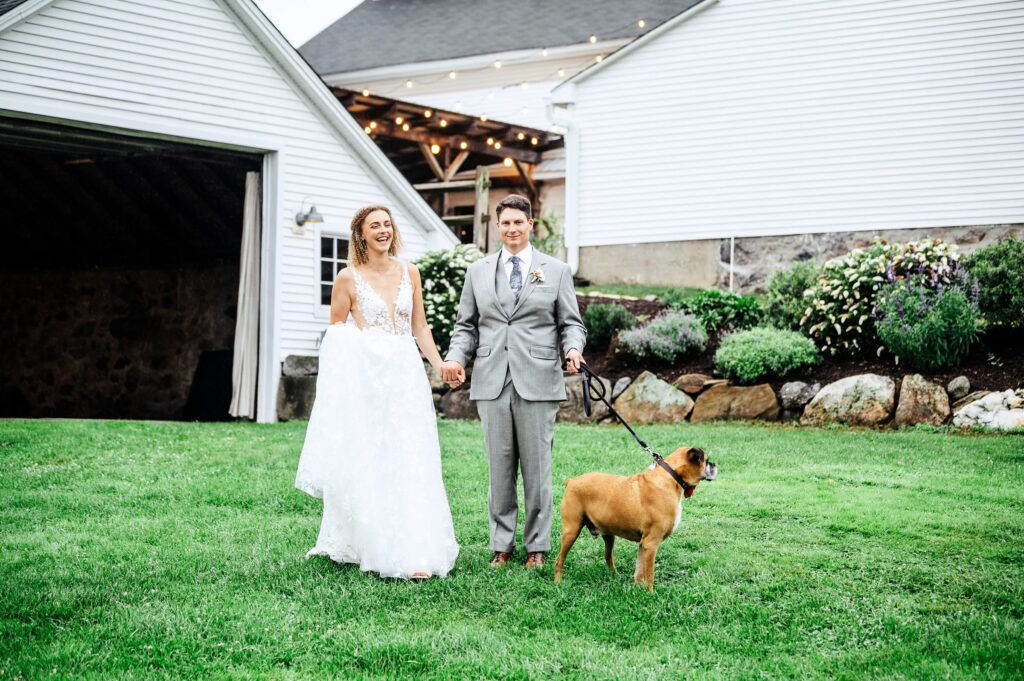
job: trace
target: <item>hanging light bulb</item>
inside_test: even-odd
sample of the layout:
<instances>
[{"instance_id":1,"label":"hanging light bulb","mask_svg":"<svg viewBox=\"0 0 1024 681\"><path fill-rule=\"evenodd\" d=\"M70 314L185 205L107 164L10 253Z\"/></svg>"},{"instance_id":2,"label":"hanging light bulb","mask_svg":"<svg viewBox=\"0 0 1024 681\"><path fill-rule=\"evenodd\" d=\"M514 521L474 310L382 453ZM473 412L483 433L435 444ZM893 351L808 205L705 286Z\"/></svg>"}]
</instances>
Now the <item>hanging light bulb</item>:
<instances>
[{"instance_id":1,"label":"hanging light bulb","mask_svg":"<svg viewBox=\"0 0 1024 681\"><path fill-rule=\"evenodd\" d=\"M440 127L444 128L448 126L448 122L447 120L442 118L439 123Z\"/></svg>"},{"instance_id":2,"label":"hanging light bulb","mask_svg":"<svg viewBox=\"0 0 1024 681\"><path fill-rule=\"evenodd\" d=\"M597 37L596 35L592 35L589 37L589 41L591 44L595 44L597 41Z\"/></svg>"},{"instance_id":3,"label":"hanging light bulb","mask_svg":"<svg viewBox=\"0 0 1024 681\"><path fill-rule=\"evenodd\" d=\"M641 19L638 20L637 24L640 29L644 28L646 24L645 20L641 18Z\"/></svg>"},{"instance_id":4,"label":"hanging light bulb","mask_svg":"<svg viewBox=\"0 0 1024 681\"><path fill-rule=\"evenodd\" d=\"M371 129L375 129L379 126L378 125L376 121L371 121L369 125L369 126Z\"/></svg>"},{"instance_id":5,"label":"hanging light bulb","mask_svg":"<svg viewBox=\"0 0 1024 681\"><path fill-rule=\"evenodd\" d=\"M365 97L367 97L370 95L370 91L367 89L363 89L361 94Z\"/></svg>"},{"instance_id":6,"label":"hanging light bulb","mask_svg":"<svg viewBox=\"0 0 1024 681\"><path fill-rule=\"evenodd\" d=\"M457 72L453 70L449 72L448 77L449 79L453 80L457 78Z\"/></svg>"},{"instance_id":7,"label":"hanging light bulb","mask_svg":"<svg viewBox=\"0 0 1024 681\"><path fill-rule=\"evenodd\" d=\"M517 139L522 142L525 138L525 133L521 132L520 131L517 135Z\"/></svg>"},{"instance_id":8,"label":"hanging light bulb","mask_svg":"<svg viewBox=\"0 0 1024 681\"><path fill-rule=\"evenodd\" d=\"M534 146L538 145L539 141L540 140L536 137L532 137L530 141L531 141L531 145L535 145Z\"/></svg>"},{"instance_id":9,"label":"hanging light bulb","mask_svg":"<svg viewBox=\"0 0 1024 681\"><path fill-rule=\"evenodd\" d=\"M412 88L413 86L413 81L411 80L407 80L405 83L405 87L408 88Z\"/></svg>"},{"instance_id":10,"label":"hanging light bulb","mask_svg":"<svg viewBox=\"0 0 1024 681\"><path fill-rule=\"evenodd\" d=\"M559 68L557 73L559 77L564 77L565 75L565 69L563 68Z\"/></svg>"},{"instance_id":11,"label":"hanging light bulb","mask_svg":"<svg viewBox=\"0 0 1024 681\"><path fill-rule=\"evenodd\" d=\"M432 117L432 110L428 109L426 110L425 110L423 114L425 118L429 118L428 119Z\"/></svg>"},{"instance_id":12,"label":"hanging light bulb","mask_svg":"<svg viewBox=\"0 0 1024 681\"><path fill-rule=\"evenodd\" d=\"M500 60L496 60L494 63L494 67L499 70L502 66L502 62Z\"/></svg>"},{"instance_id":13,"label":"hanging light bulb","mask_svg":"<svg viewBox=\"0 0 1024 681\"><path fill-rule=\"evenodd\" d=\"M404 122L404 118L401 116L397 116L395 119L395 124L400 125Z\"/></svg>"},{"instance_id":14,"label":"hanging light bulb","mask_svg":"<svg viewBox=\"0 0 1024 681\"><path fill-rule=\"evenodd\" d=\"M493 138L494 137L488 137L486 141L486 142L489 146L493 146L495 142Z\"/></svg>"},{"instance_id":15,"label":"hanging light bulb","mask_svg":"<svg viewBox=\"0 0 1024 681\"><path fill-rule=\"evenodd\" d=\"M462 150L466 150L468 147L468 143L465 141L461 141L458 147Z\"/></svg>"},{"instance_id":16,"label":"hanging light bulb","mask_svg":"<svg viewBox=\"0 0 1024 681\"><path fill-rule=\"evenodd\" d=\"M496 141L494 144L494 146L495 150L499 150L502 148L502 144L500 141Z\"/></svg>"},{"instance_id":17,"label":"hanging light bulb","mask_svg":"<svg viewBox=\"0 0 1024 681\"><path fill-rule=\"evenodd\" d=\"M440 152L440 146L437 144L432 144L430 148L431 152L436 155Z\"/></svg>"},{"instance_id":18,"label":"hanging light bulb","mask_svg":"<svg viewBox=\"0 0 1024 681\"><path fill-rule=\"evenodd\" d=\"M541 56L543 57L547 57L549 52L548 48L544 47L546 48L542 48L541 52Z\"/></svg>"},{"instance_id":19,"label":"hanging light bulb","mask_svg":"<svg viewBox=\"0 0 1024 681\"><path fill-rule=\"evenodd\" d=\"M365 126L364 128L364 132L368 134L372 133L371 132L371 130L370 126Z\"/></svg>"},{"instance_id":20,"label":"hanging light bulb","mask_svg":"<svg viewBox=\"0 0 1024 681\"><path fill-rule=\"evenodd\" d=\"M599 63L602 61L603 61L603 55L597 55L595 58L595 60L598 64Z\"/></svg>"},{"instance_id":21,"label":"hanging light bulb","mask_svg":"<svg viewBox=\"0 0 1024 681\"><path fill-rule=\"evenodd\" d=\"M520 85L521 88L524 89L528 89L529 85L530 84L526 81L522 81Z\"/></svg>"},{"instance_id":22,"label":"hanging light bulb","mask_svg":"<svg viewBox=\"0 0 1024 681\"><path fill-rule=\"evenodd\" d=\"M511 167L513 163L512 159L508 157L505 157L503 161L504 166L507 167Z\"/></svg>"},{"instance_id":23,"label":"hanging light bulb","mask_svg":"<svg viewBox=\"0 0 1024 681\"><path fill-rule=\"evenodd\" d=\"M402 126L402 130L407 132L408 131L410 130L410 126L408 123L404 123Z\"/></svg>"},{"instance_id":24,"label":"hanging light bulb","mask_svg":"<svg viewBox=\"0 0 1024 681\"><path fill-rule=\"evenodd\" d=\"M488 120L488 116L485 114L484 114L479 117L479 118L481 122L487 122Z\"/></svg>"}]
</instances>

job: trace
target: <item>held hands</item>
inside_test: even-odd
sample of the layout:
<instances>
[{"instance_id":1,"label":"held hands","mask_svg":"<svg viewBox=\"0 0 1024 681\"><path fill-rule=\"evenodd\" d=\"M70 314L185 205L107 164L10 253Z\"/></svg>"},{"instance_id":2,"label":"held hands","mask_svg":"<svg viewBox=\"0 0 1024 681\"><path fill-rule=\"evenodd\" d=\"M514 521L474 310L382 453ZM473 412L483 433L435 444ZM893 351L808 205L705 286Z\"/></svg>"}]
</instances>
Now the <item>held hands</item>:
<instances>
[{"instance_id":1,"label":"held hands","mask_svg":"<svg viewBox=\"0 0 1024 681\"><path fill-rule=\"evenodd\" d=\"M460 363L450 360L441 363L440 373L441 379L447 383L452 389L456 388L466 381L466 377L465 370Z\"/></svg>"},{"instance_id":2,"label":"held hands","mask_svg":"<svg viewBox=\"0 0 1024 681\"><path fill-rule=\"evenodd\" d=\"M566 364L565 362L566 371L570 374L575 374L579 372L580 365L584 360L584 359L579 351L575 349L571 349L566 355Z\"/></svg>"}]
</instances>

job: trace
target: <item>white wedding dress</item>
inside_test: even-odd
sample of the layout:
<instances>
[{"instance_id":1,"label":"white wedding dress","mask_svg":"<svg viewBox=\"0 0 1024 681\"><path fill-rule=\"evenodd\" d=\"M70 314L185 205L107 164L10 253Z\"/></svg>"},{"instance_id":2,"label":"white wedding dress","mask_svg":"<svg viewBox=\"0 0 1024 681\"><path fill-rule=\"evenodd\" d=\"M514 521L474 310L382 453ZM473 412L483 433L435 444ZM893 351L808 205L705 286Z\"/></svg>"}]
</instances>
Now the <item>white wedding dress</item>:
<instances>
[{"instance_id":1,"label":"white wedding dress","mask_svg":"<svg viewBox=\"0 0 1024 681\"><path fill-rule=\"evenodd\" d=\"M386 301L353 269L360 322L329 325L321 345L315 398L295 481L296 488L323 500L323 516L317 542L307 555L325 555L338 562L358 564L362 570L374 572L383 577L408 578L419 571L444 577L452 569L458 553L449 505L442 479L439 444L431 392L415 339L411 334L412 288L406 264L392 313Z\"/></svg>"}]
</instances>

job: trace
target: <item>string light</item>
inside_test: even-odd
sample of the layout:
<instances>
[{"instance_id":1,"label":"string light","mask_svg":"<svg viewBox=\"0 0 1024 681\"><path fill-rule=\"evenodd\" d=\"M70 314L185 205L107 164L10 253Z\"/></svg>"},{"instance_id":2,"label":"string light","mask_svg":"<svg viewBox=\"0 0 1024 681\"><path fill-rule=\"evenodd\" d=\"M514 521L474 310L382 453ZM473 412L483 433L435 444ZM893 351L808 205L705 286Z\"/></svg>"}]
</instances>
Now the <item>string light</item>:
<instances>
[{"instance_id":1,"label":"string light","mask_svg":"<svg viewBox=\"0 0 1024 681\"><path fill-rule=\"evenodd\" d=\"M365 97L367 97L370 95L370 91L367 89L363 89L362 91L362 95Z\"/></svg>"},{"instance_id":2,"label":"string light","mask_svg":"<svg viewBox=\"0 0 1024 681\"><path fill-rule=\"evenodd\" d=\"M637 24L640 29L644 28L646 24L645 20L641 18L641 19L638 20Z\"/></svg>"},{"instance_id":3,"label":"string light","mask_svg":"<svg viewBox=\"0 0 1024 681\"><path fill-rule=\"evenodd\" d=\"M405 83L405 87L408 88L412 88L413 86L413 81L411 80L407 80Z\"/></svg>"},{"instance_id":4,"label":"string light","mask_svg":"<svg viewBox=\"0 0 1024 681\"><path fill-rule=\"evenodd\" d=\"M517 139L522 142L525 138L525 133L521 132L520 131L517 135Z\"/></svg>"},{"instance_id":5,"label":"string light","mask_svg":"<svg viewBox=\"0 0 1024 681\"><path fill-rule=\"evenodd\" d=\"M596 35L592 35L589 37L589 41L591 44L595 44L597 41L597 37Z\"/></svg>"},{"instance_id":6,"label":"string light","mask_svg":"<svg viewBox=\"0 0 1024 681\"><path fill-rule=\"evenodd\" d=\"M504 166L507 167L511 167L513 163L512 159L508 157L505 157L503 161Z\"/></svg>"},{"instance_id":7,"label":"string light","mask_svg":"<svg viewBox=\"0 0 1024 681\"><path fill-rule=\"evenodd\" d=\"M431 152L436 155L440 152L440 146L437 144L432 144L430 148Z\"/></svg>"},{"instance_id":8,"label":"string light","mask_svg":"<svg viewBox=\"0 0 1024 681\"><path fill-rule=\"evenodd\" d=\"M440 127L444 128L448 126L448 122L447 120L442 118L439 123Z\"/></svg>"},{"instance_id":9,"label":"string light","mask_svg":"<svg viewBox=\"0 0 1024 681\"><path fill-rule=\"evenodd\" d=\"M368 134L372 133L371 132L371 128L369 126L365 126L364 128L364 132Z\"/></svg>"},{"instance_id":10,"label":"string light","mask_svg":"<svg viewBox=\"0 0 1024 681\"><path fill-rule=\"evenodd\" d=\"M502 144L500 141L496 141L494 144L494 148L495 150L499 150L502 148Z\"/></svg>"},{"instance_id":11,"label":"string light","mask_svg":"<svg viewBox=\"0 0 1024 681\"><path fill-rule=\"evenodd\" d=\"M502 66L502 62L500 60L496 60L494 63L494 67L499 70Z\"/></svg>"},{"instance_id":12,"label":"string light","mask_svg":"<svg viewBox=\"0 0 1024 681\"><path fill-rule=\"evenodd\" d=\"M495 142L493 138L494 137L488 137L486 141L487 145L492 146L493 146Z\"/></svg>"},{"instance_id":13,"label":"string light","mask_svg":"<svg viewBox=\"0 0 1024 681\"><path fill-rule=\"evenodd\" d=\"M488 120L488 116L485 114L484 114L479 117L479 118L481 122L487 122Z\"/></svg>"},{"instance_id":14,"label":"string light","mask_svg":"<svg viewBox=\"0 0 1024 681\"><path fill-rule=\"evenodd\" d=\"M532 137L530 141L532 146L533 145L535 146L539 144L539 139L536 137Z\"/></svg>"},{"instance_id":15,"label":"string light","mask_svg":"<svg viewBox=\"0 0 1024 681\"><path fill-rule=\"evenodd\" d=\"M371 121L369 125L369 126L371 129L375 129L379 126L378 125L376 121Z\"/></svg>"},{"instance_id":16,"label":"string light","mask_svg":"<svg viewBox=\"0 0 1024 681\"><path fill-rule=\"evenodd\" d=\"M395 118L395 124L400 125L404 122L404 118L401 116L399 116Z\"/></svg>"},{"instance_id":17,"label":"string light","mask_svg":"<svg viewBox=\"0 0 1024 681\"><path fill-rule=\"evenodd\" d=\"M404 123L402 126L402 130L407 132L408 131L410 130L410 126L408 123Z\"/></svg>"},{"instance_id":18,"label":"string light","mask_svg":"<svg viewBox=\"0 0 1024 681\"><path fill-rule=\"evenodd\" d=\"M521 85L519 86L523 89L528 89L529 85L530 84L526 81L522 81Z\"/></svg>"},{"instance_id":19,"label":"string light","mask_svg":"<svg viewBox=\"0 0 1024 681\"><path fill-rule=\"evenodd\" d=\"M595 58L595 60L598 64L599 63L602 61L603 61L603 55L597 55Z\"/></svg>"},{"instance_id":20,"label":"string light","mask_svg":"<svg viewBox=\"0 0 1024 681\"><path fill-rule=\"evenodd\" d=\"M547 47L544 48L542 48L541 52L541 56L543 57L547 57L549 52Z\"/></svg>"},{"instance_id":21,"label":"string light","mask_svg":"<svg viewBox=\"0 0 1024 681\"><path fill-rule=\"evenodd\" d=\"M468 144L466 141L462 141L461 143L460 141L459 147L461 150L465 150L468 148Z\"/></svg>"},{"instance_id":22,"label":"string light","mask_svg":"<svg viewBox=\"0 0 1024 681\"><path fill-rule=\"evenodd\" d=\"M457 72L453 70L449 72L448 77L451 80L455 80L457 76Z\"/></svg>"},{"instance_id":23,"label":"string light","mask_svg":"<svg viewBox=\"0 0 1024 681\"><path fill-rule=\"evenodd\" d=\"M563 68L559 68L557 73L559 77L564 77L565 75L565 69Z\"/></svg>"},{"instance_id":24,"label":"string light","mask_svg":"<svg viewBox=\"0 0 1024 681\"><path fill-rule=\"evenodd\" d=\"M432 117L432 110L428 109L426 110L425 110L423 114L425 118L429 118L428 119Z\"/></svg>"}]
</instances>

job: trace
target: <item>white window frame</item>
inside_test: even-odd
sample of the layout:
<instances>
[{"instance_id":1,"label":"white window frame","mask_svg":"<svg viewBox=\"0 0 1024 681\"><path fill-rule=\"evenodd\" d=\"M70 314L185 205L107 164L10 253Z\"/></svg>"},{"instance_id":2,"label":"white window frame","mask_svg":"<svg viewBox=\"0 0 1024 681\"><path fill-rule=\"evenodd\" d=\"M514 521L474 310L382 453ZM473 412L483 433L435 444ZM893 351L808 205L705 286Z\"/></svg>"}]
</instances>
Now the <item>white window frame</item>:
<instances>
[{"instance_id":1,"label":"white window frame","mask_svg":"<svg viewBox=\"0 0 1024 681\"><path fill-rule=\"evenodd\" d=\"M315 279L313 292L314 300L314 307L317 317L330 318L330 304L321 303L321 289L324 284L321 273L322 264L325 260L321 254L321 247L322 239L329 238L349 242L349 234L328 229L317 229L313 241L313 258ZM331 262L341 262L350 267L350 260L339 260L331 258Z\"/></svg>"}]
</instances>

